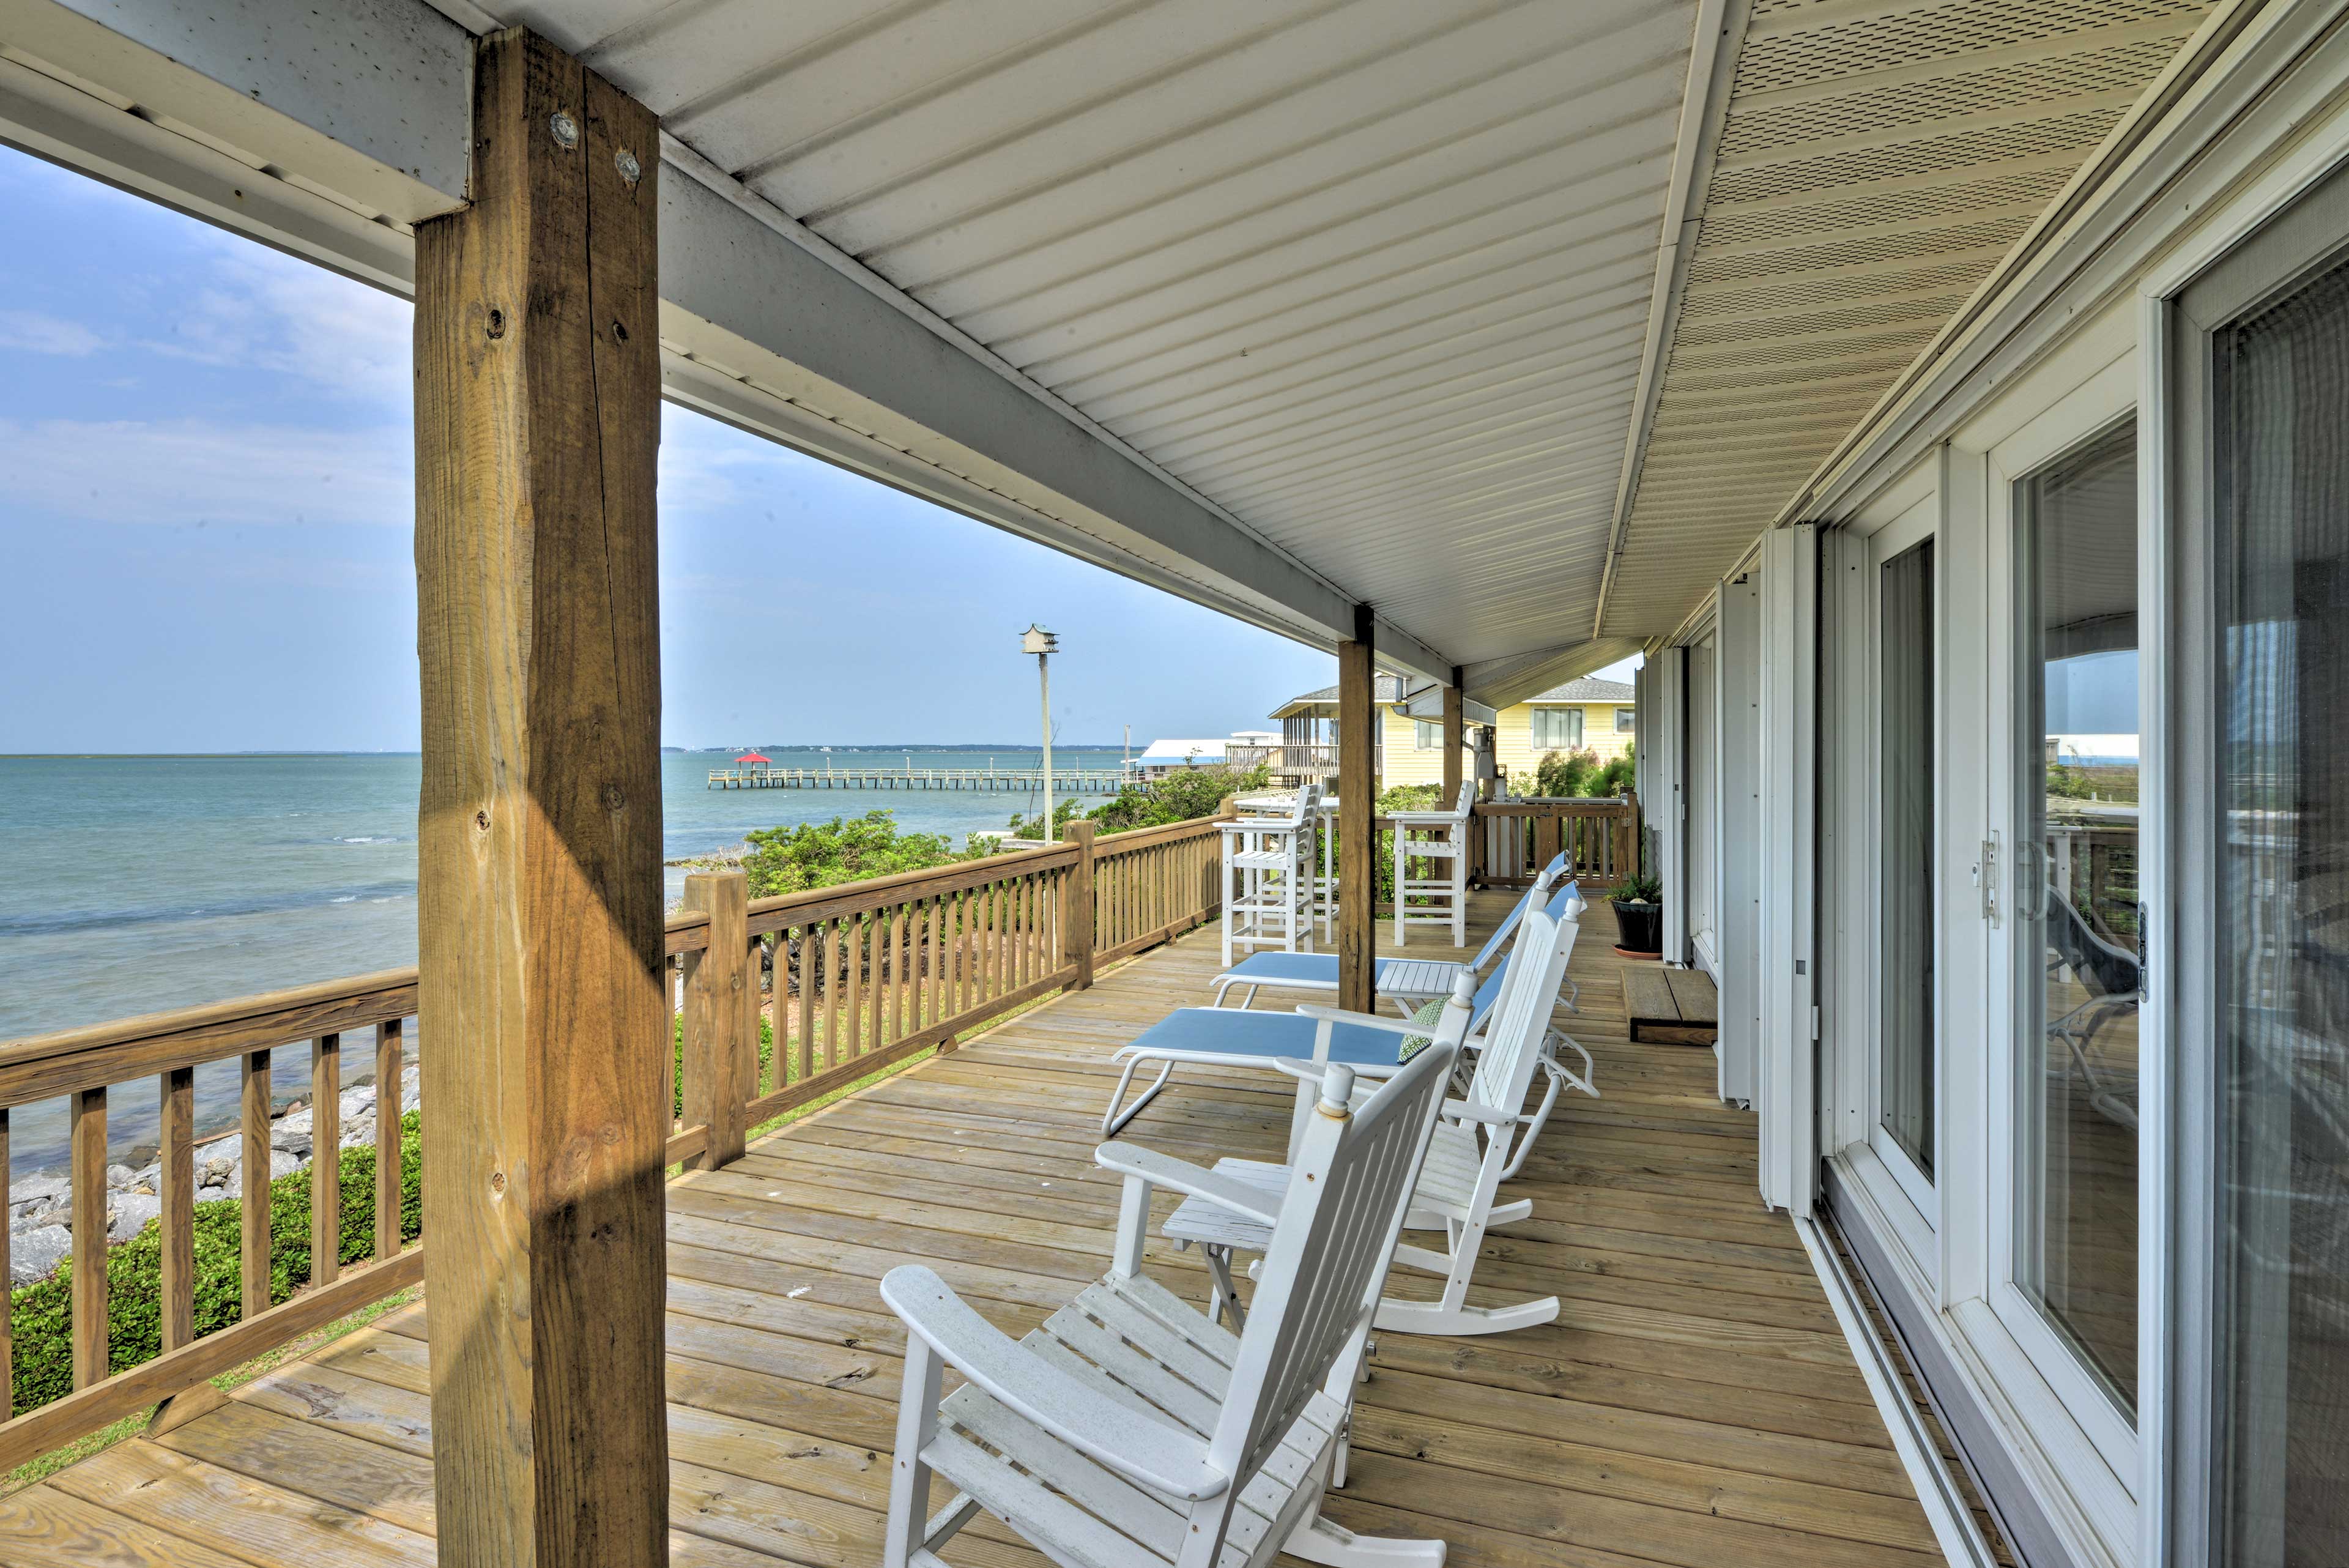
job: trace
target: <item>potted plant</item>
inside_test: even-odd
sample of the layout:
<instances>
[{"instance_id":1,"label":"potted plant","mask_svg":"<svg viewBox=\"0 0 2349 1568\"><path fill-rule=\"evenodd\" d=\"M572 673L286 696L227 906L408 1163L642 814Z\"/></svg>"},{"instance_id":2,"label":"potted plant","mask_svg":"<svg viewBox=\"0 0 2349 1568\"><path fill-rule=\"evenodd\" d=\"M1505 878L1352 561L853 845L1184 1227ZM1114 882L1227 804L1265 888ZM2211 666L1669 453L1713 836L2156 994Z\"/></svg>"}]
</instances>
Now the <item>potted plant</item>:
<instances>
[{"instance_id":1,"label":"potted plant","mask_svg":"<svg viewBox=\"0 0 2349 1568\"><path fill-rule=\"evenodd\" d=\"M1609 896L1618 919L1619 936L1615 950L1625 957L1649 959L1661 957L1662 908L1661 881L1644 871L1610 888Z\"/></svg>"}]
</instances>

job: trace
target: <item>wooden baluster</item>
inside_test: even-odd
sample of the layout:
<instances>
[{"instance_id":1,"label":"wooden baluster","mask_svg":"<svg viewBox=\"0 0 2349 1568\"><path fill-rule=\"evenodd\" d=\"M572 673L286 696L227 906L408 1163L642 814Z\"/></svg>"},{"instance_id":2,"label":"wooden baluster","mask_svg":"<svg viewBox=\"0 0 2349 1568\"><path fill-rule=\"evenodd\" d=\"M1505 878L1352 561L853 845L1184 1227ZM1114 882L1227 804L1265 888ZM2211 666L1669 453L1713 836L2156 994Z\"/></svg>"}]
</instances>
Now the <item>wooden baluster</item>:
<instances>
[{"instance_id":1,"label":"wooden baluster","mask_svg":"<svg viewBox=\"0 0 2349 1568\"><path fill-rule=\"evenodd\" d=\"M668 1107L664 1124L672 1135L684 1126L679 1106L677 1073L679 1045L678 1035L683 1006L683 978L684 954L665 956L662 967L662 985L667 1006L664 1017L665 1029L661 1045L661 1106Z\"/></svg>"},{"instance_id":2,"label":"wooden baluster","mask_svg":"<svg viewBox=\"0 0 2349 1568\"><path fill-rule=\"evenodd\" d=\"M193 1066L168 1070L160 1079L160 1208L159 1235L160 1256L160 1348L167 1352L193 1342Z\"/></svg>"},{"instance_id":3,"label":"wooden baluster","mask_svg":"<svg viewBox=\"0 0 2349 1568\"><path fill-rule=\"evenodd\" d=\"M270 1171L271 1052L264 1050L245 1054L241 1073L241 1256L242 1319L250 1320L269 1308L271 1293Z\"/></svg>"},{"instance_id":4,"label":"wooden baluster","mask_svg":"<svg viewBox=\"0 0 2349 1568\"><path fill-rule=\"evenodd\" d=\"M329 1284L338 1275L341 1199L339 1175L339 1137L340 1057L339 1034L329 1033L314 1039L312 1074L311 1285Z\"/></svg>"},{"instance_id":5,"label":"wooden baluster","mask_svg":"<svg viewBox=\"0 0 2349 1568\"><path fill-rule=\"evenodd\" d=\"M869 920L868 942L871 957L871 987L870 1017L864 1033L865 1053L877 1052L885 1044L884 1033L892 980L887 970L890 923L886 910L875 910Z\"/></svg>"},{"instance_id":6,"label":"wooden baluster","mask_svg":"<svg viewBox=\"0 0 2349 1568\"><path fill-rule=\"evenodd\" d=\"M801 927L801 942L798 964L799 1002L797 1037L793 1044L792 1064L796 1082L812 1075L812 1044L815 1023L815 1007L817 963L816 928L811 923Z\"/></svg>"},{"instance_id":7,"label":"wooden baluster","mask_svg":"<svg viewBox=\"0 0 2349 1568\"><path fill-rule=\"evenodd\" d=\"M1036 878L1030 875L1022 877L1014 887L1015 909L1014 914L1016 971L1013 986L1014 990L1024 989L1033 979L1032 933L1034 929Z\"/></svg>"},{"instance_id":8,"label":"wooden baluster","mask_svg":"<svg viewBox=\"0 0 2349 1568\"><path fill-rule=\"evenodd\" d=\"M846 962L847 968L846 1031L836 1045L835 1063L846 1061L860 1054L864 1031L864 977L869 948L869 923L862 914L850 917L846 922Z\"/></svg>"},{"instance_id":9,"label":"wooden baluster","mask_svg":"<svg viewBox=\"0 0 2349 1568\"><path fill-rule=\"evenodd\" d=\"M916 1015L918 1026L926 1028L945 1015L940 1005L938 966L943 949L945 899L934 897L928 902L927 923L928 940L917 976Z\"/></svg>"},{"instance_id":10,"label":"wooden baluster","mask_svg":"<svg viewBox=\"0 0 2349 1568\"><path fill-rule=\"evenodd\" d=\"M842 1048L843 1012L846 992L844 976L847 923L837 916L826 923L823 940L824 986L824 1029L820 1059L827 1069L845 1060Z\"/></svg>"},{"instance_id":11,"label":"wooden baluster","mask_svg":"<svg viewBox=\"0 0 2349 1568\"><path fill-rule=\"evenodd\" d=\"M892 1044L916 1032L916 1026L911 1021L912 996L907 933L911 906L900 903L893 912L893 975L892 1025L889 1040Z\"/></svg>"},{"instance_id":12,"label":"wooden baluster","mask_svg":"<svg viewBox=\"0 0 2349 1568\"><path fill-rule=\"evenodd\" d=\"M375 1074L376 1097L375 1238L375 1257L379 1262L397 1256L401 1248L404 1178L402 1146L403 1116L403 1020L390 1019L377 1025ZM663 1096L670 1093L669 1070L663 1073ZM663 1059L671 1059L671 1053L664 1049Z\"/></svg>"},{"instance_id":13,"label":"wooden baluster","mask_svg":"<svg viewBox=\"0 0 2349 1568\"><path fill-rule=\"evenodd\" d=\"M72 1297L71 1340L74 1386L80 1389L105 1379L109 1365L109 1320L107 1293L107 1090L103 1086L78 1091L71 1097L71 1204L73 1244L70 1278Z\"/></svg>"}]
</instances>

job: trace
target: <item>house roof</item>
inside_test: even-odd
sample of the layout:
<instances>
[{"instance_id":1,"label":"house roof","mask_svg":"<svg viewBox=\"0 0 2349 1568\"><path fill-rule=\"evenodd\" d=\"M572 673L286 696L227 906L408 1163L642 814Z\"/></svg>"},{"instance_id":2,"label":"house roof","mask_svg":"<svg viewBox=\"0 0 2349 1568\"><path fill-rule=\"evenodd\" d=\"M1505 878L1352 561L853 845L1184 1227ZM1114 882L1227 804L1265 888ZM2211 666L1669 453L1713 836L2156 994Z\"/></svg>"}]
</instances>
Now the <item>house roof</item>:
<instances>
[{"instance_id":1,"label":"house roof","mask_svg":"<svg viewBox=\"0 0 2349 1568\"><path fill-rule=\"evenodd\" d=\"M1627 683L1587 677L1571 680L1536 694L1525 701L1535 703L1630 703L1634 699L1634 688Z\"/></svg>"},{"instance_id":2,"label":"house roof","mask_svg":"<svg viewBox=\"0 0 2349 1568\"><path fill-rule=\"evenodd\" d=\"M1139 763L1181 763L1195 758L1217 763L1223 759L1231 742L1225 738L1201 739L1169 738L1155 740L1134 760Z\"/></svg>"}]
</instances>

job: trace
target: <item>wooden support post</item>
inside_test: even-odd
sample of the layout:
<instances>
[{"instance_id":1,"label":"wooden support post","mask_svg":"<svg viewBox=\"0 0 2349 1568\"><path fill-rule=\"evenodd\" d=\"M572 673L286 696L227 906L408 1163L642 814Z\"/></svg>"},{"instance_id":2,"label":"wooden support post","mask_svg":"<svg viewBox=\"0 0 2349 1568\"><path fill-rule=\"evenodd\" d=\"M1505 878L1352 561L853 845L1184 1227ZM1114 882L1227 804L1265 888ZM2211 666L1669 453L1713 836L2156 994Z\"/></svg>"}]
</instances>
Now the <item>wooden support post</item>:
<instances>
[{"instance_id":1,"label":"wooden support post","mask_svg":"<svg viewBox=\"0 0 2349 1568\"><path fill-rule=\"evenodd\" d=\"M1464 777L1464 713L1461 668L1453 667L1450 683L1443 689L1442 735L1443 757L1443 780L1439 808L1450 810L1458 799Z\"/></svg>"},{"instance_id":2,"label":"wooden support post","mask_svg":"<svg viewBox=\"0 0 2349 1568\"><path fill-rule=\"evenodd\" d=\"M1374 773L1379 734L1374 696L1372 619L1369 606L1355 607L1355 639L1339 645L1339 898L1337 941L1340 962L1339 1006L1358 1012L1373 1012L1375 889L1377 872Z\"/></svg>"},{"instance_id":3,"label":"wooden support post","mask_svg":"<svg viewBox=\"0 0 2349 1568\"><path fill-rule=\"evenodd\" d=\"M691 873L686 879L684 907L709 914L709 947L684 954L683 1059L683 1116L686 1126L705 1125L710 1131L705 1150L686 1161L690 1169L714 1169L740 1158L746 1144L748 1101L755 1096L749 1083L756 1073L757 990L750 968L747 912L747 877L740 871Z\"/></svg>"},{"instance_id":4,"label":"wooden support post","mask_svg":"<svg viewBox=\"0 0 2349 1568\"><path fill-rule=\"evenodd\" d=\"M654 1568L667 1563L668 1469L663 1376L665 1109L659 1098L671 1022L665 1003L655 472L660 422L656 223L659 127L652 114L543 40L516 29L481 41L474 73L470 207L417 224L414 355L423 778L419 818L419 1025L424 1036L424 1193L438 1555L450 1568Z\"/></svg>"},{"instance_id":5,"label":"wooden support post","mask_svg":"<svg viewBox=\"0 0 2349 1568\"><path fill-rule=\"evenodd\" d=\"M1094 883L1097 825L1089 819L1074 818L1067 826L1068 841L1079 850L1077 864L1071 868L1061 909L1064 965L1074 965L1077 973L1069 989L1081 991L1092 987L1094 976Z\"/></svg>"}]
</instances>

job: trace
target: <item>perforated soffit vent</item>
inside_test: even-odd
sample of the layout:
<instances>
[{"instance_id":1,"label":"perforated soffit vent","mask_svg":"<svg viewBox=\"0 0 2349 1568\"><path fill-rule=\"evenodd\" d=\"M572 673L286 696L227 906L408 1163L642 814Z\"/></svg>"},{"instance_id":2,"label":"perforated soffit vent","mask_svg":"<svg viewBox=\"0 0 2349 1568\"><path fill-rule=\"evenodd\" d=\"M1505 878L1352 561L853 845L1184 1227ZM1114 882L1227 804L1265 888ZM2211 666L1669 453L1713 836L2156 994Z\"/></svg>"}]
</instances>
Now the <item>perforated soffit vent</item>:
<instances>
[{"instance_id":1,"label":"perforated soffit vent","mask_svg":"<svg viewBox=\"0 0 2349 1568\"><path fill-rule=\"evenodd\" d=\"M2202 20L2207 0L1955 0L1904 6L1871 0L1754 0L1740 54L1656 409L1599 632L1643 638L1669 632L1944 324L2104 139Z\"/></svg>"}]
</instances>

